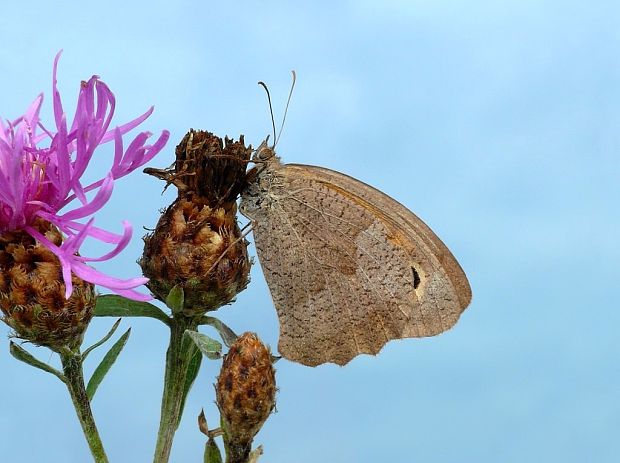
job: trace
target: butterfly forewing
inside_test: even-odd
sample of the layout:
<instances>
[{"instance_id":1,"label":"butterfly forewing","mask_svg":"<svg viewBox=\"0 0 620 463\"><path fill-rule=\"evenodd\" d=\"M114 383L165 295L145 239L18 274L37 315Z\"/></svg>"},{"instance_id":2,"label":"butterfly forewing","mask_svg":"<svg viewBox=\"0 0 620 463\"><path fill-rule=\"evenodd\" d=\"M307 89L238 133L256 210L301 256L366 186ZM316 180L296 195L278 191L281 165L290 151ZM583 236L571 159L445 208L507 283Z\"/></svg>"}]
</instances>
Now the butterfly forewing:
<instances>
[{"instance_id":1,"label":"butterfly forewing","mask_svg":"<svg viewBox=\"0 0 620 463\"><path fill-rule=\"evenodd\" d=\"M286 164L286 169L290 175L295 176L294 170L311 173L314 179L334 188L339 188L344 195L356 196L371 205L374 210L395 222L406 238L406 242L419 242L417 247L421 249L428 249L438 265L450 281L458 298L462 311L470 304L472 295L470 286L466 276L458 262L447 247L425 223L412 212L397 201L380 191L356 179L345 174L321 167L293 164Z\"/></svg>"},{"instance_id":2,"label":"butterfly forewing","mask_svg":"<svg viewBox=\"0 0 620 463\"><path fill-rule=\"evenodd\" d=\"M343 365L360 353L376 354L386 342L392 339L435 335L451 327L469 302L470 294L456 294L470 289L462 271L443 243L412 213L389 197L353 178L322 168L299 165L282 165L273 157L244 193L240 210L252 220L257 252L280 319L279 352L286 358L308 365L331 362Z\"/></svg>"}]
</instances>

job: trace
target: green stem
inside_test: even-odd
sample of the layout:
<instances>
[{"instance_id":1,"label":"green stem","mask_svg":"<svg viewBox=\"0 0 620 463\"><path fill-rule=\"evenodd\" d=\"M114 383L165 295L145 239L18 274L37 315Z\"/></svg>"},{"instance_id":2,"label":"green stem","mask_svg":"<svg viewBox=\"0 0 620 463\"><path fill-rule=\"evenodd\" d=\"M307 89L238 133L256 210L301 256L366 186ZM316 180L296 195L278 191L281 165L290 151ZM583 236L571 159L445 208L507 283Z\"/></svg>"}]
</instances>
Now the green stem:
<instances>
[{"instance_id":1,"label":"green stem","mask_svg":"<svg viewBox=\"0 0 620 463\"><path fill-rule=\"evenodd\" d=\"M67 386L80 423L94 460L97 463L109 463L93 417L85 386L80 352L63 352L60 355Z\"/></svg>"},{"instance_id":2,"label":"green stem","mask_svg":"<svg viewBox=\"0 0 620 463\"><path fill-rule=\"evenodd\" d=\"M171 331L170 342L166 356L166 368L164 380L164 388L162 399L160 425L153 463L168 463L175 433L178 427L182 414L186 391L186 380L189 363L196 350L195 345L190 340L184 340L183 336L186 330L196 330L198 324L194 320L178 314L171 321Z\"/></svg>"},{"instance_id":3,"label":"green stem","mask_svg":"<svg viewBox=\"0 0 620 463\"><path fill-rule=\"evenodd\" d=\"M237 443L230 442L230 441L225 434L224 439L226 458L226 463L247 463L249 460L251 450L252 440L248 443Z\"/></svg>"}]
</instances>

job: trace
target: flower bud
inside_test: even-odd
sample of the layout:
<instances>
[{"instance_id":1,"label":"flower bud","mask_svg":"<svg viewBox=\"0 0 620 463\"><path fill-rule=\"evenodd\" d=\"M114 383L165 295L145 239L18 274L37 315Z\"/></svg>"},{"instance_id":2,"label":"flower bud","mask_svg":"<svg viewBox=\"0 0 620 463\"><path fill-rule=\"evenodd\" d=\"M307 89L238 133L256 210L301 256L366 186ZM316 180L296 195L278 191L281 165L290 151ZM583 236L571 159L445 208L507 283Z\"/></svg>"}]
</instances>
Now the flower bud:
<instances>
[{"instance_id":1,"label":"flower bud","mask_svg":"<svg viewBox=\"0 0 620 463\"><path fill-rule=\"evenodd\" d=\"M250 452L253 439L260 429L274 408L276 388L275 379L275 371L273 367L271 354L269 350L254 333L246 332L236 340L225 357L221 371L216 384L216 395L217 405L220 411L226 449L231 463L245 462Z\"/></svg>"},{"instance_id":2,"label":"flower bud","mask_svg":"<svg viewBox=\"0 0 620 463\"><path fill-rule=\"evenodd\" d=\"M96 299L94 285L83 280L72 274L73 293L67 300L60 261L50 250L23 231L11 231L0 234L0 306L3 321L13 328L16 336L42 346L46 346L56 351L65 348L73 349L81 344L84 332L93 315ZM63 239L60 231L53 225L38 218L32 226L55 245L59 247Z\"/></svg>"},{"instance_id":3,"label":"flower bud","mask_svg":"<svg viewBox=\"0 0 620 463\"><path fill-rule=\"evenodd\" d=\"M250 261L247 251L247 242L242 235L236 220L236 201L245 181L245 172L252 149L244 147L243 136L238 143L225 138L225 142L211 133L191 130L176 148L176 161L174 167L168 170L149 169L145 171L178 187L178 197L162 215L153 233L146 236L143 256L139 262L145 274L150 280L147 285L157 298L164 301L172 288L178 285L184 289L185 316L200 315L230 302L246 287L249 280Z\"/></svg>"}]
</instances>

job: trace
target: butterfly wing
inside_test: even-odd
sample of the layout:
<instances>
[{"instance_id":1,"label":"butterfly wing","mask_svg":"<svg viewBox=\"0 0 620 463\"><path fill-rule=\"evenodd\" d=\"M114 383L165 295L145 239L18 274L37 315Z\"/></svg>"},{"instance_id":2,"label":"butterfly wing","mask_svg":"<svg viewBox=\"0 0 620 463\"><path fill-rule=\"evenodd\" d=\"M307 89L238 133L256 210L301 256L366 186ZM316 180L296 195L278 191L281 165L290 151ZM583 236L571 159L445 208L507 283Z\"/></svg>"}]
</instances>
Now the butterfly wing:
<instances>
[{"instance_id":1,"label":"butterfly wing","mask_svg":"<svg viewBox=\"0 0 620 463\"><path fill-rule=\"evenodd\" d=\"M384 193L354 178L342 173L321 167L291 164L285 166L293 172L298 171L310 171L315 178L323 183L335 186L344 186L343 194L356 196L363 199L375 209L386 215L392 220L397 222L399 227L404 231L407 236L414 237L421 241L421 245L430 249L451 283L459 300L462 311L470 304L472 295L470 286L466 276L459 263L446 246L424 222L412 212L400 203Z\"/></svg>"},{"instance_id":2,"label":"butterfly wing","mask_svg":"<svg viewBox=\"0 0 620 463\"><path fill-rule=\"evenodd\" d=\"M261 173L263 184L269 187L262 190L261 206L251 214L257 251L280 321L279 351L286 358L311 366L331 362L343 365L360 353L376 354L389 340L410 337L434 336L452 327L472 299L469 284L459 264L438 237L415 215L395 200L364 183L340 173L319 167L279 164Z\"/></svg>"}]
</instances>

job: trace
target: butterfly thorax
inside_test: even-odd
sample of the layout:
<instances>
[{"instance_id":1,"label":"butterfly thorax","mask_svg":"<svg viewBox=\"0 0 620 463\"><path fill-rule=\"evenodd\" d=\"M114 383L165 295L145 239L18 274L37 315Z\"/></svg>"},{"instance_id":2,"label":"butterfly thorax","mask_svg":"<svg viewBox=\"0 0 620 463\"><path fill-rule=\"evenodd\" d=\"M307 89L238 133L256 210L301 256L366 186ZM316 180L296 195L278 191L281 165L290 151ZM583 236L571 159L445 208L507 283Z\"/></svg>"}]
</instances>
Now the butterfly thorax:
<instances>
[{"instance_id":1,"label":"butterfly thorax","mask_svg":"<svg viewBox=\"0 0 620 463\"><path fill-rule=\"evenodd\" d=\"M248 172L246 186L242 193L239 209L242 214L252 220L256 219L259 211L268 209L272 207L275 190L280 183L278 174L282 166L279 158L272 147L268 146L265 140L255 152L252 159L257 165Z\"/></svg>"}]
</instances>

